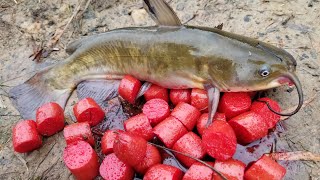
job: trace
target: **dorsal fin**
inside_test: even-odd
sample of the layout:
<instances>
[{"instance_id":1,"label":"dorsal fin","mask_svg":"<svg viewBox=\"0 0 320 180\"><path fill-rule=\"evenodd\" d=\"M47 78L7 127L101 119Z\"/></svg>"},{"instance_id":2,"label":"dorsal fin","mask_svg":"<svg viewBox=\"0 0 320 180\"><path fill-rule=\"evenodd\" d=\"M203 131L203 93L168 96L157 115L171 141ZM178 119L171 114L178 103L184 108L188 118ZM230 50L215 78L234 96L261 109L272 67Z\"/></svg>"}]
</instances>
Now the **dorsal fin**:
<instances>
[{"instance_id":1,"label":"dorsal fin","mask_svg":"<svg viewBox=\"0 0 320 180\"><path fill-rule=\"evenodd\" d=\"M181 26L182 24L180 20L176 14L173 10L168 4L168 3L163 0L143 0L144 2L144 7L146 10L150 15L155 22L160 26Z\"/></svg>"}]
</instances>

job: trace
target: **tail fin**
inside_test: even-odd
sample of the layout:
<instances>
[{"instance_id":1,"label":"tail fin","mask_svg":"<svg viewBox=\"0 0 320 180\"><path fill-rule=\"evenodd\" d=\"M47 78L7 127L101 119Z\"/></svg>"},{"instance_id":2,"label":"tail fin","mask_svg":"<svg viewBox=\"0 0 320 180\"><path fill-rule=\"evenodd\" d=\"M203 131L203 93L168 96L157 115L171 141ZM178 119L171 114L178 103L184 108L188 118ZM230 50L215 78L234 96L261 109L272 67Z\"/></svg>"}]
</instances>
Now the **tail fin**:
<instances>
[{"instance_id":1,"label":"tail fin","mask_svg":"<svg viewBox=\"0 0 320 180\"><path fill-rule=\"evenodd\" d=\"M42 77L46 71L42 71L34 76L24 83L20 85L16 86L11 89L9 93L11 100L18 111L19 111L22 118L27 119L34 119L36 112L37 108L46 103L51 102L55 102L61 105L62 108L64 108L69 97L72 91L71 89L56 89L48 85Z\"/></svg>"}]
</instances>

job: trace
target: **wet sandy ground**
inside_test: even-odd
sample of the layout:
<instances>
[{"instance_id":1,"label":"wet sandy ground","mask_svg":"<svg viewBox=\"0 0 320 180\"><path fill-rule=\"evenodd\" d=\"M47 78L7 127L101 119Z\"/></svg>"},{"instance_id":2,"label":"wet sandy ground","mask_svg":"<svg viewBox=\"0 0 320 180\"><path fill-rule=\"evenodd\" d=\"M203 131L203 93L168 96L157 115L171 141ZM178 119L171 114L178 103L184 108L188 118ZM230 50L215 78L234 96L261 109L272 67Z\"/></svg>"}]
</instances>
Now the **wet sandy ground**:
<instances>
[{"instance_id":1,"label":"wet sandy ground","mask_svg":"<svg viewBox=\"0 0 320 180\"><path fill-rule=\"evenodd\" d=\"M80 37L122 27L155 25L142 9L141 1L126 0L91 0L85 11L83 11L87 1L41 0L31 0L27 1L17 0L17 4L12 0L0 0L0 120L0 179L67 179L72 177L62 162L62 152L65 145L62 132L44 140L44 144L42 148L27 154L15 154L12 149L11 134L11 127L20 120L19 114L12 106L7 94L11 86L20 84L46 65L63 61L67 56L64 50L66 45L71 41ZM308 151L320 154L320 96L316 94L320 91L319 75L320 31L320 2L316 0L309 1L305 0L290 1L274 0L248 0L244 1L224 0L205 0L201 1L191 0L172 0L170 3L182 21L190 25L208 26L213 27L222 23L224 30L256 38L283 48L292 54L297 60L298 64L297 73L303 85L305 100L316 96L316 99L310 103L297 114L291 117L282 124L287 130L279 135L277 143L278 151ZM80 10L62 36L54 51L49 57L42 59L42 63L37 63L28 57L42 44L46 45L57 29L62 29L74 12L79 6ZM320 175L320 162L306 161L292 162L288 169L286 179L318 179ZM288 87L283 87L267 92L282 104L283 109L294 106L297 102L297 96L295 91L291 92L286 91Z\"/></svg>"}]
</instances>

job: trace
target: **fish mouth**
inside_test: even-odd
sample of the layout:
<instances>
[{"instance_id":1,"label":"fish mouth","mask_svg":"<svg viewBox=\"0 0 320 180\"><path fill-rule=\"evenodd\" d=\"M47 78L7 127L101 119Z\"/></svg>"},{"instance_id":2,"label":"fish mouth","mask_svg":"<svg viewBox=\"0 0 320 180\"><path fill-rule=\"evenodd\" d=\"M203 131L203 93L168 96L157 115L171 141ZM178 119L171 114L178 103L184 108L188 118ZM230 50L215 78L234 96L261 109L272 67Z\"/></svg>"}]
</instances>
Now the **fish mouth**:
<instances>
[{"instance_id":1,"label":"fish mouth","mask_svg":"<svg viewBox=\"0 0 320 180\"><path fill-rule=\"evenodd\" d=\"M291 73L288 72L281 75L280 77L273 81L271 81L269 85L273 87L276 87L285 84L289 84L287 85L292 86L294 85L296 87L299 99L299 102L295 110L289 113L283 113L277 112L271 108L268 103L264 101L267 105L270 110L274 113L278 115L285 116L291 116L297 113L301 108L303 104L303 99L304 99L303 95L302 86L298 78L295 74Z\"/></svg>"},{"instance_id":2,"label":"fish mouth","mask_svg":"<svg viewBox=\"0 0 320 180\"><path fill-rule=\"evenodd\" d=\"M280 85L288 84L290 87L294 86L294 84L292 80L286 76L283 76L279 77L277 80L276 78L276 82Z\"/></svg>"}]
</instances>

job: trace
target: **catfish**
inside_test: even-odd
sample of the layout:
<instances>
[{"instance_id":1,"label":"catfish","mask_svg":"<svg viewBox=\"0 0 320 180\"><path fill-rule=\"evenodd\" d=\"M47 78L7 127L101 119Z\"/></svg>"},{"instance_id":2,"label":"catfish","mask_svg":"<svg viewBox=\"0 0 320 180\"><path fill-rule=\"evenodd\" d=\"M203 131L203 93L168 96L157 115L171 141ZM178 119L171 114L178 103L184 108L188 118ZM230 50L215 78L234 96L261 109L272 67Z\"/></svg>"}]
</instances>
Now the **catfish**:
<instances>
[{"instance_id":1,"label":"catfish","mask_svg":"<svg viewBox=\"0 0 320 180\"><path fill-rule=\"evenodd\" d=\"M70 44L66 51L71 55L63 61L36 74L24 83L11 89L10 94L13 102L23 118L32 118L35 110L44 103L55 101L65 108L66 103L72 92L80 82L94 80L109 80L111 84L120 79L125 75L130 75L142 81L149 82L141 89L147 90L151 83L170 89L181 89L194 88L205 89L208 93L208 104L209 116L208 125L212 122L219 100L220 92L241 92L265 90L279 86L286 83L292 83L296 86L299 97L299 103L294 111L286 114L277 112L268 106L270 110L279 115L290 116L298 112L303 103L303 96L301 83L295 73L297 64L293 56L284 50L258 40L224 31L218 28L200 27L183 25L171 7L163 0L143 0L144 6L157 25L150 27L132 27L117 29L83 38Z\"/></svg>"}]
</instances>

